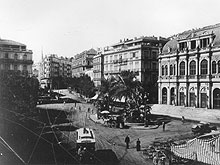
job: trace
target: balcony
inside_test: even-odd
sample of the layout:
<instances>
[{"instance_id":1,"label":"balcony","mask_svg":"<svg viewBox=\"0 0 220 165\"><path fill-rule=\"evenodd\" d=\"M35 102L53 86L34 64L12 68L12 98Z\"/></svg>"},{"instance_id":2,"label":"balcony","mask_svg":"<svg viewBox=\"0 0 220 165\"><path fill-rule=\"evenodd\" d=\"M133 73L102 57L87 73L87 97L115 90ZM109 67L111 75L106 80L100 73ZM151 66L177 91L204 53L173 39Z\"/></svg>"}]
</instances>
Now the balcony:
<instances>
[{"instance_id":1,"label":"balcony","mask_svg":"<svg viewBox=\"0 0 220 165\"><path fill-rule=\"evenodd\" d=\"M0 61L0 63L8 63L21 64L33 64L33 61L31 60L25 60L21 59L23 60L19 59L15 59L5 58L1 58Z\"/></svg>"},{"instance_id":2,"label":"balcony","mask_svg":"<svg viewBox=\"0 0 220 165\"><path fill-rule=\"evenodd\" d=\"M188 79L196 79L198 77L195 75L190 75L189 74Z\"/></svg>"},{"instance_id":3,"label":"balcony","mask_svg":"<svg viewBox=\"0 0 220 165\"><path fill-rule=\"evenodd\" d=\"M199 78L202 79L209 79L209 75L199 75Z\"/></svg>"},{"instance_id":4,"label":"balcony","mask_svg":"<svg viewBox=\"0 0 220 165\"><path fill-rule=\"evenodd\" d=\"M184 75L180 75L179 74L178 79L186 79L186 76Z\"/></svg>"}]
</instances>

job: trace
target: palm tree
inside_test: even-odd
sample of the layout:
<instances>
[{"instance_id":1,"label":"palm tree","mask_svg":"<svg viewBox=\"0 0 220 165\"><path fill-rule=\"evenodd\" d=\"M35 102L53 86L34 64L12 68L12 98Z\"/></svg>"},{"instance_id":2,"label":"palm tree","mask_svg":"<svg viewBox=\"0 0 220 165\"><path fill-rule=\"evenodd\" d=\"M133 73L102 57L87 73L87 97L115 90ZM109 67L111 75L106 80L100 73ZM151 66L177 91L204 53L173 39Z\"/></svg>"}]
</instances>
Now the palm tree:
<instances>
[{"instance_id":1,"label":"palm tree","mask_svg":"<svg viewBox=\"0 0 220 165\"><path fill-rule=\"evenodd\" d=\"M109 110L109 106L112 101L113 103L113 93L112 88L116 85L117 81L114 76L109 76L109 77L105 79L104 77L101 81L101 86L99 90L99 94L97 98L97 101L102 103L99 103L102 105L99 105L103 107L100 107L106 109L104 110ZM99 101L100 100L102 101Z\"/></svg>"},{"instance_id":2,"label":"palm tree","mask_svg":"<svg viewBox=\"0 0 220 165\"><path fill-rule=\"evenodd\" d=\"M141 87L141 82L136 79L136 75L132 72L128 71L123 71L121 74L116 76L117 83L113 86L111 90L113 94L113 98L115 98L120 99L125 98L125 102L129 105L131 101L133 101L135 106L139 107L140 98L139 95L142 89L144 88Z\"/></svg>"}]
</instances>

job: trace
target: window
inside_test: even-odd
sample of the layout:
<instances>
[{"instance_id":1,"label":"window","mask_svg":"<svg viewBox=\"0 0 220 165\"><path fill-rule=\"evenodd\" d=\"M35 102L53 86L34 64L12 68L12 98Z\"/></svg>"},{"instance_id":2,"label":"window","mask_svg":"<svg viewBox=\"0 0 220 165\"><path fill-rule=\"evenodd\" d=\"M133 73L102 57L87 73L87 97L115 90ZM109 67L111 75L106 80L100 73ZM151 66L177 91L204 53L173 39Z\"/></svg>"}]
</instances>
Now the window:
<instances>
[{"instance_id":1,"label":"window","mask_svg":"<svg viewBox=\"0 0 220 165\"><path fill-rule=\"evenodd\" d=\"M185 75L185 62L183 60L180 64L180 75Z\"/></svg>"},{"instance_id":2,"label":"window","mask_svg":"<svg viewBox=\"0 0 220 165\"><path fill-rule=\"evenodd\" d=\"M126 61L127 57L127 53L124 53L124 58Z\"/></svg>"},{"instance_id":3,"label":"window","mask_svg":"<svg viewBox=\"0 0 220 165\"><path fill-rule=\"evenodd\" d=\"M196 62L194 60L190 62L190 67L189 65L190 73L188 74L192 75L196 75Z\"/></svg>"},{"instance_id":4,"label":"window","mask_svg":"<svg viewBox=\"0 0 220 165\"><path fill-rule=\"evenodd\" d=\"M166 64L165 69L165 75L168 75L168 66Z\"/></svg>"},{"instance_id":5,"label":"window","mask_svg":"<svg viewBox=\"0 0 220 165\"><path fill-rule=\"evenodd\" d=\"M162 77L164 74L164 66L162 66Z\"/></svg>"},{"instance_id":6,"label":"window","mask_svg":"<svg viewBox=\"0 0 220 165\"><path fill-rule=\"evenodd\" d=\"M201 65L201 73L202 75L207 74L208 63L207 60L202 60Z\"/></svg>"},{"instance_id":7,"label":"window","mask_svg":"<svg viewBox=\"0 0 220 165\"><path fill-rule=\"evenodd\" d=\"M3 64L3 68L6 70L10 70L10 65L8 64Z\"/></svg>"},{"instance_id":8,"label":"window","mask_svg":"<svg viewBox=\"0 0 220 165\"><path fill-rule=\"evenodd\" d=\"M203 38L205 39L201 39L200 42L200 47L203 48L207 47L209 44L209 38Z\"/></svg>"},{"instance_id":9,"label":"window","mask_svg":"<svg viewBox=\"0 0 220 165\"><path fill-rule=\"evenodd\" d=\"M144 58L148 58L149 56L149 51L144 51Z\"/></svg>"},{"instance_id":10,"label":"window","mask_svg":"<svg viewBox=\"0 0 220 165\"><path fill-rule=\"evenodd\" d=\"M23 65L23 70L27 70L27 65Z\"/></svg>"},{"instance_id":11,"label":"window","mask_svg":"<svg viewBox=\"0 0 220 165\"><path fill-rule=\"evenodd\" d=\"M183 51L186 47L187 49L187 42L181 42L183 43L179 43L179 47L180 51Z\"/></svg>"},{"instance_id":12,"label":"window","mask_svg":"<svg viewBox=\"0 0 220 165\"><path fill-rule=\"evenodd\" d=\"M9 54L7 53L5 53L5 58L9 58Z\"/></svg>"},{"instance_id":13,"label":"window","mask_svg":"<svg viewBox=\"0 0 220 165\"><path fill-rule=\"evenodd\" d=\"M176 67L174 63L173 71L173 75L176 75L176 71L175 73L176 69L175 70Z\"/></svg>"},{"instance_id":14,"label":"window","mask_svg":"<svg viewBox=\"0 0 220 165\"><path fill-rule=\"evenodd\" d=\"M157 58L157 52L156 51L152 51L152 58L155 59Z\"/></svg>"},{"instance_id":15,"label":"window","mask_svg":"<svg viewBox=\"0 0 220 165\"><path fill-rule=\"evenodd\" d=\"M14 57L15 60L19 59L18 58L18 54L15 54Z\"/></svg>"},{"instance_id":16,"label":"window","mask_svg":"<svg viewBox=\"0 0 220 165\"><path fill-rule=\"evenodd\" d=\"M110 56L110 62L112 62L112 56Z\"/></svg>"},{"instance_id":17,"label":"window","mask_svg":"<svg viewBox=\"0 0 220 165\"><path fill-rule=\"evenodd\" d=\"M220 61L218 61L218 73L220 73Z\"/></svg>"},{"instance_id":18,"label":"window","mask_svg":"<svg viewBox=\"0 0 220 165\"><path fill-rule=\"evenodd\" d=\"M136 52L133 52L132 55L133 58L135 58L136 54Z\"/></svg>"},{"instance_id":19,"label":"window","mask_svg":"<svg viewBox=\"0 0 220 165\"><path fill-rule=\"evenodd\" d=\"M24 60L27 60L27 56L26 53L23 57Z\"/></svg>"},{"instance_id":20,"label":"window","mask_svg":"<svg viewBox=\"0 0 220 165\"><path fill-rule=\"evenodd\" d=\"M192 40L194 41L191 41L191 49L195 49L196 47L196 40Z\"/></svg>"},{"instance_id":21,"label":"window","mask_svg":"<svg viewBox=\"0 0 220 165\"><path fill-rule=\"evenodd\" d=\"M170 65L170 75L173 75L173 65Z\"/></svg>"},{"instance_id":22,"label":"window","mask_svg":"<svg viewBox=\"0 0 220 165\"><path fill-rule=\"evenodd\" d=\"M216 72L216 62L214 60L212 63L212 74L215 74Z\"/></svg>"},{"instance_id":23,"label":"window","mask_svg":"<svg viewBox=\"0 0 220 165\"><path fill-rule=\"evenodd\" d=\"M14 70L17 71L18 70L18 66L16 65L14 65Z\"/></svg>"}]
</instances>

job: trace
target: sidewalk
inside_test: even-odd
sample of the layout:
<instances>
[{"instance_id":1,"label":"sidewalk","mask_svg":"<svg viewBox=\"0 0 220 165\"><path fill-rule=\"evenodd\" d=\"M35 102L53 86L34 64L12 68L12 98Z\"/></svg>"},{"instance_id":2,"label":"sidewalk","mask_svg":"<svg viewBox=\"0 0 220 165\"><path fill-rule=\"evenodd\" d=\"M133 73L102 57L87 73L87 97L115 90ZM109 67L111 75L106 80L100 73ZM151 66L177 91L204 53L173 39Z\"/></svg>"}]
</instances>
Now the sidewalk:
<instances>
[{"instance_id":1,"label":"sidewalk","mask_svg":"<svg viewBox=\"0 0 220 165\"><path fill-rule=\"evenodd\" d=\"M170 105L154 104L152 107L151 113L153 114L166 115L176 118L182 118L183 115L186 120L199 121L203 121L213 123L220 124L220 110L215 109L197 108L192 107L174 106Z\"/></svg>"},{"instance_id":2,"label":"sidewalk","mask_svg":"<svg viewBox=\"0 0 220 165\"><path fill-rule=\"evenodd\" d=\"M186 120L197 121L203 121L211 123L220 124L220 110L213 109L199 108L188 107L178 106L167 105L157 104L153 104L152 107L151 113L154 114L163 115L167 115L171 117L181 119L183 115ZM151 128L147 128L137 123L129 124L131 123L124 123L130 126L131 128L140 129L153 129ZM104 124L104 121L101 119L97 119L97 114L92 114L91 116L90 114L90 119L96 123Z\"/></svg>"}]
</instances>

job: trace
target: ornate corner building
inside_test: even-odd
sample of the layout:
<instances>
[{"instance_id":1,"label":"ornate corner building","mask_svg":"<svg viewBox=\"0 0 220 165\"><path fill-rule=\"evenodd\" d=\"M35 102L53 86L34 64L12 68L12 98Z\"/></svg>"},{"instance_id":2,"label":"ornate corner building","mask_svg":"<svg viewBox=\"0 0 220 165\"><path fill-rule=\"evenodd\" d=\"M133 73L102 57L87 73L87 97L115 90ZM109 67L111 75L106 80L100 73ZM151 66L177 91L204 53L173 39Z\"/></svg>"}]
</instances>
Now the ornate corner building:
<instances>
[{"instance_id":1,"label":"ornate corner building","mask_svg":"<svg viewBox=\"0 0 220 165\"><path fill-rule=\"evenodd\" d=\"M158 95L159 104L177 105L182 106L216 109L220 109L220 24L216 24L216 25L204 27L199 29L186 31L175 36L168 42L164 46L158 58L159 62Z\"/></svg>"},{"instance_id":2,"label":"ornate corner building","mask_svg":"<svg viewBox=\"0 0 220 165\"><path fill-rule=\"evenodd\" d=\"M59 57L55 54L49 54L42 58L41 69L42 69L41 72L40 78L41 86L44 87L55 88L59 88L59 84L52 82L53 78L64 77L72 77L72 59L70 58L71 59L64 57Z\"/></svg>"},{"instance_id":3,"label":"ornate corner building","mask_svg":"<svg viewBox=\"0 0 220 165\"><path fill-rule=\"evenodd\" d=\"M21 75L32 75L32 63L33 65L32 56L33 52L31 50L27 50L25 45L21 43L10 40L0 39L0 71L3 72L15 72Z\"/></svg>"},{"instance_id":4,"label":"ornate corner building","mask_svg":"<svg viewBox=\"0 0 220 165\"><path fill-rule=\"evenodd\" d=\"M72 69L72 77L79 77L83 74L89 70L91 70L93 67L93 58L97 53L97 51L96 50L92 48L92 49L87 50L82 52L82 53L75 55L73 62Z\"/></svg>"}]
</instances>

